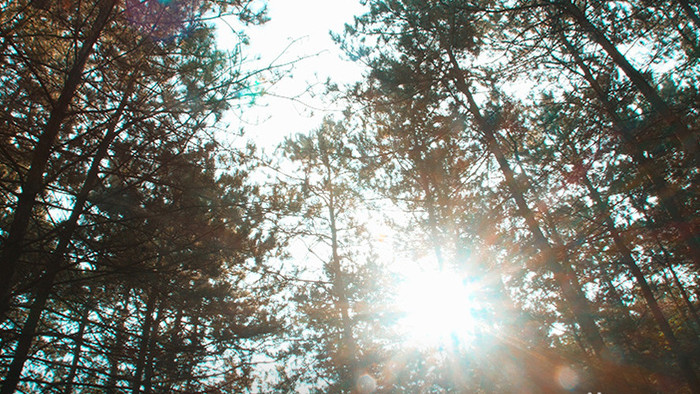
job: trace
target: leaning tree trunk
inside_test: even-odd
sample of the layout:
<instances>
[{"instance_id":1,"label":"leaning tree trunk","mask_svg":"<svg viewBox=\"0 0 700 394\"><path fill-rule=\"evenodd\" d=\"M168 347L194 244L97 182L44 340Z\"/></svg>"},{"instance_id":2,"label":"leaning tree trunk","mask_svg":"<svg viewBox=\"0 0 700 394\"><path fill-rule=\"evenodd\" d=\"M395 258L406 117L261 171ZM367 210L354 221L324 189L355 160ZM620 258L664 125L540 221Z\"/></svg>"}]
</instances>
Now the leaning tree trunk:
<instances>
[{"instance_id":1,"label":"leaning tree trunk","mask_svg":"<svg viewBox=\"0 0 700 394\"><path fill-rule=\"evenodd\" d=\"M623 141L623 146L637 164L638 169L642 175L650 181L657 193L660 205L667 213L671 219L670 223L679 233L688 252L688 256L694 263L696 270L700 270L700 233L694 230L685 215L683 206L676 196L674 189L659 171L658 166L652 159L646 157L640 147L639 141L633 133L624 123L617 113L616 106L611 102L586 64L578 52L563 34L559 28L555 27L557 31L557 36L572 57L582 73L584 78L593 90L613 125L613 129Z\"/></svg>"},{"instance_id":2,"label":"leaning tree trunk","mask_svg":"<svg viewBox=\"0 0 700 394\"><path fill-rule=\"evenodd\" d=\"M654 240L661 254L660 261L661 266L670 270L674 279L674 283L679 290L689 311L693 315L699 329L700 327L700 318L697 309L692 302L685 287L680 280L672 264L669 251L666 248L657 232L653 232ZM639 199L640 198L631 198L634 205L634 207L644 215L645 220L649 222L652 228L656 228L657 226L653 217L652 218L644 206L644 202ZM696 297L700 300L700 293L696 293Z\"/></svg>"},{"instance_id":3,"label":"leaning tree trunk","mask_svg":"<svg viewBox=\"0 0 700 394\"><path fill-rule=\"evenodd\" d=\"M68 394L72 393L74 380L78 369L84 338L84 333L89 321L90 308L86 306L81 314L78 331L76 335L74 347L71 364L68 376L65 379L65 386L62 394Z\"/></svg>"},{"instance_id":4,"label":"leaning tree trunk","mask_svg":"<svg viewBox=\"0 0 700 394\"><path fill-rule=\"evenodd\" d=\"M76 56L60 95L54 104L48 120L36 145L29 169L24 179L8 234L0 256L0 321L4 319L5 315L8 310L14 284L14 277L23 248L36 197L44 188L44 174L52 150L59 132L68 112L68 108L74 97L76 91L82 80L83 70L95 44L107 23L109 17L116 3L114 0L105 0L100 2L100 8L99 13Z\"/></svg>"},{"instance_id":5,"label":"leaning tree trunk","mask_svg":"<svg viewBox=\"0 0 700 394\"><path fill-rule=\"evenodd\" d=\"M681 301L679 295L676 294L671 284L667 270L664 268L660 271L663 279L662 283L663 287L663 294L670 296L675 307L675 308L681 316L683 324L688 327L689 334L694 338L700 337L700 332L696 331L695 325Z\"/></svg>"},{"instance_id":6,"label":"leaning tree trunk","mask_svg":"<svg viewBox=\"0 0 700 394\"><path fill-rule=\"evenodd\" d=\"M693 23L694 24L696 29L700 29L700 18L698 15L692 8L687 0L677 0L680 6L683 10L684 12Z\"/></svg>"},{"instance_id":7,"label":"leaning tree trunk","mask_svg":"<svg viewBox=\"0 0 700 394\"><path fill-rule=\"evenodd\" d=\"M645 98L657 114L661 116L662 121L671 127L676 138L692 163L696 168L700 168L700 160L697 137L693 135L692 131L672 109L659 94L656 88L651 85L641 73L619 51L603 32L598 29L585 15L580 9L569 0L558 0L558 6L578 24L610 57L613 61L625 74L636 88Z\"/></svg>"},{"instance_id":8,"label":"leaning tree trunk","mask_svg":"<svg viewBox=\"0 0 700 394\"><path fill-rule=\"evenodd\" d=\"M685 287L680 280L675 270L672 265L668 263L667 259L664 259L665 262L664 267L669 270L673 279L674 284L678 290L680 295L684 302L684 304L690 313L692 315L697 329L700 329L700 317L696 308L691 301L687 291L686 292Z\"/></svg>"},{"instance_id":9,"label":"leaning tree trunk","mask_svg":"<svg viewBox=\"0 0 700 394\"><path fill-rule=\"evenodd\" d=\"M602 280L607 290L606 299L612 299L612 303L617 310L621 312L617 318L623 324L629 327L634 327L636 323L631 314L629 308L625 305L619 292L615 286L607 270L602 264L598 264L599 269ZM614 331L619 334L619 338L623 345L625 350L625 356L628 356L634 353L634 346L632 341L626 333L619 330Z\"/></svg>"},{"instance_id":10,"label":"leaning tree trunk","mask_svg":"<svg viewBox=\"0 0 700 394\"><path fill-rule=\"evenodd\" d=\"M112 120L105 135L99 145L85 179L82 187L77 196L68 219L61 223L59 237L56 248L47 264L46 270L37 283L35 299L32 304L29 315L22 329L18 343L1 393L14 391L24 365L43 311L53 286L56 277L63 268L65 257L74 234L78 227L78 221L82 214L90 193L95 188L99 181L100 163L107 153L110 146L119 133L117 124L124 110L128 98L131 94L135 81L135 76L126 91Z\"/></svg>"},{"instance_id":11,"label":"leaning tree trunk","mask_svg":"<svg viewBox=\"0 0 700 394\"><path fill-rule=\"evenodd\" d=\"M525 221L526 225L533 237L535 246L539 251L543 267L553 274L554 279L561 290L564 301L577 322L586 341L592 347L593 351L601 362L607 364L609 350L604 342L594 318L593 312L589 303L579 287L572 281L573 273L570 266L557 261L557 255L555 249L545 236L533 212L527 204L523 192L515 179L515 176L496 138L495 127L483 117L464 78L464 73L460 68L451 50L447 49L447 53L452 67L451 72L453 82L459 92L467 99L467 103L461 103L472 115L480 132L485 139L490 152L496 159L521 216ZM631 384L624 378L606 368L598 368L603 376L604 382L610 390L619 391Z\"/></svg>"},{"instance_id":12,"label":"leaning tree trunk","mask_svg":"<svg viewBox=\"0 0 700 394\"><path fill-rule=\"evenodd\" d=\"M643 273L633 258L631 249L623 239L611 216L611 210L608 204L589 180L587 174L583 172L581 179L595 205L596 210L602 217L603 223L611 238L621 260L627 267L639 286L643 297L655 321L669 345L689 386L694 393L700 393L700 383L694 371L691 361L682 348L655 297L652 290ZM568 140L567 145L574 156L575 166L583 168L583 164L575 148Z\"/></svg>"},{"instance_id":13,"label":"leaning tree trunk","mask_svg":"<svg viewBox=\"0 0 700 394\"><path fill-rule=\"evenodd\" d=\"M453 54L448 52L453 67L454 81L458 89L467 99L466 109L472 114L481 133L486 140L489 151L495 157L504 176L512 197L515 201L519 211L534 239L535 246L539 249L545 268L553 273L554 277L562 292L564 299L576 318L588 342L592 347L597 355L601 356L608 351L594 320L590 306L580 290L576 288L571 282L569 273L564 264L559 263L556 259L556 252L543 233L532 211L525 200L524 194L516 180L513 172L496 138L494 127L484 119L464 79L463 74Z\"/></svg>"}]
</instances>

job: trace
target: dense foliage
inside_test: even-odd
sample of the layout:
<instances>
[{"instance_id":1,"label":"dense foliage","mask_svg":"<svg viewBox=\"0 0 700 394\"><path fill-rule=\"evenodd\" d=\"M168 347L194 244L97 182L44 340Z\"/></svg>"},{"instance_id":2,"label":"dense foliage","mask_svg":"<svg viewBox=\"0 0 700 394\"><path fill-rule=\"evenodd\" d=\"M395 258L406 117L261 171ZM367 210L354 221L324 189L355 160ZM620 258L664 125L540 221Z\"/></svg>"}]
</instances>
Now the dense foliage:
<instances>
[{"instance_id":1,"label":"dense foliage","mask_svg":"<svg viewBox=\"0 0 700 394\"><path fill-rule=\"evenodd\" d=\"M96 391L199 391L223 388L238 392L250 383L250 358L254 348L245 340L274 331L275 323L267 304L268 295L256 293L256 286L242 286L256 260L261 260L273 245L271 234L261 227L261 202L252 186L245 185L250 165L240 154L223 151L211 134L215 125L246 83L246 76L237 71L238 54L216 50L214 28L207 20L214 14L232 13L249 22L261 21L262 16L249 13L245 3L206 2L106 1L49 2L7 1L2 6L2 238L2 320L3 392ZM231 171L218 170L225 164Z\"/></svg>"},{"instance_id":2,"label":"dense foliage","mask_svg":"<svg viewBox=\"0 0 700 394\"><path fill-rule=\"evenodd\" d=\"M249 90L256 70L242 70L243 53L218 50L213 20L227 14L244 26L266 22L263 6L246 0L16 0L0 2L0 331L1 392L687 392L700 393L700 166L700 61L700 7L692 1L522 0L366 0L366 11L334 38L350 58L367 66L363 81L328 93L348 106L342 117L324 119L318 129L287 138L271 156L229 142L224 116Z\"/></svg>"}]
</instances>

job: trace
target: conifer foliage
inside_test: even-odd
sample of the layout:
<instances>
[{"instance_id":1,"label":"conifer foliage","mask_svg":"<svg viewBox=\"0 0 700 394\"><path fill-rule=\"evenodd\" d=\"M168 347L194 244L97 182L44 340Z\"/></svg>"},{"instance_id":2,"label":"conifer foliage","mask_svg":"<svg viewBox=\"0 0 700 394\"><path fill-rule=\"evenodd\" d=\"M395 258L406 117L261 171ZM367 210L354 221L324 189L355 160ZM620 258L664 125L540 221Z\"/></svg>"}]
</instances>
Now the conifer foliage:
<instances>
[{"instance_id":1,"label":"conifer foliage","mask_svg":"<svg viewBox=\"0 0 700 394\"><path fill-rule=\"evenodd\" d=\"M253 287L241 285L254 261L263 257L273 244L270 234L260 229L259 198L246 180L250 165L241 156L228 154L231 171L219 172L225 158L212 135L212 128L248 81L237 69L238 54L218 51L210 16L232 12L248 23L262 22L263 16L249 12L246 2L79 1L7 1L2 6L2 188L3 192L1 290L3 392L125 391L140 392L201 391L224 388L235 391L249 384L250 347L243 342L274 330L264 294L256 294Z\"/></svg>"},{"instance_id":2,"label":"conifer foliage","mask_svg":"<svg viewBox=\"0 0 700 394\"><path fill-rule=\"evenodd\" d=\"M333 38L352 60L367 66L360 82L329 90L348 110L325 118L316 129L289 137L271 155L229 141L227 111L238 105L262 70L244 71L244 53L218 49L214 20L226 14L241 28L266 22L264 6L253 0L0 0L0 392L194 393L199 392L605 392L700 392L700 105L700 8L694 1L518 0L365 0L366 11Z\"/></svg>"},{"instance_id":3,"label":"conifer foliage","mask_svg":"<svg viewBox=\"0 0 700 394\"><path fill-rule=\"evenodd\" d=\"M546 356L553 350L566 361L553 361L586 371L586 377L575 385L584 391L699 390L696 318L697 300L686 296L684 305L667 303L668 291L692 294L697 285L698 264L697 190L697 61L694 22L697 10L686 2L667 1L655 6L640 2L419 1L368 1L369 12L359 17L339 40L352 56L367 63L370 72L349 94L377 120L366 139L383 151L388 132L400 143L390 145L414 161L407 174L414 179L413 197L423 195L429 227L467 233L476 243L461 239L462 247L480 248L482 259L456 263L481 266L485 255L497 256L490 269L505 285L501 290L514 295L515 315L498 317L540 326L547 338L526 337L518 328L500 324L501 337L526 339L517 350ZM467 147L485 153L490 182L479 178L484 169ZM449 206L461 215L472 215L467 224L435 209ZM448 193L430 190L429 181L438 177ZM474 217L475 203L481 209L502 211ZM496 236L473 228L498 228ZM684 272L671 285L670 272ZM444 117L455 122L446 130ZM673 388L666 387L671 376L675 381ZM540 310L537 304L543 302L551 306ZM458 176L449 182L445 172ZM474 387L473 380L459 389ZM487 384L484 390L499 390Z\"/></svg>"}]
</instances>

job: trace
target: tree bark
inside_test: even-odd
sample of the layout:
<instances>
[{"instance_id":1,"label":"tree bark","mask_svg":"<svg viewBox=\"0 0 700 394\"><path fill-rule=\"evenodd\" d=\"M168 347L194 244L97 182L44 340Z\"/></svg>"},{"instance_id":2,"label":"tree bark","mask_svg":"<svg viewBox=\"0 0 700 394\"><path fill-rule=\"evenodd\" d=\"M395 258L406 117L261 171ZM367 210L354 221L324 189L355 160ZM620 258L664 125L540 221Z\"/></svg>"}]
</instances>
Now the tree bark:
<instances>
[{"instance_id":1,"label":"tree bark","mask_svg":"<svg viewBox=\"0 0 700 394\"><path fill-rule=\"evenodd\" d=\"M152 381L154 371L155 351L158 334L158 329L162 319L163 307L162 309L162 302L157 309L156 317L152 325L151 332L149 336L146 359L144 368L143 379L144 393L149 394L153 392Z\"/></svg>"},{"instance_id":2,"label":"tree bark","mask_svg":"<svg viewBox=\"0 0 700 394\"><path fill-rule=\"evenodd\" d=\"M558 0L557 5L578 24L591 39L600 45L617 66L622 70L632 83L651 105L655 112L660 116L662 121L670 126L676 139L677 139L690 161L696 168L700 168L700 155L698 155L698 142L690 129L662 98L658 92L634 66L620 53L616 47L585 15L580 9L569 0Z\"/></svg>"},{"instance_id":3,"label":"tree bark","mask_svg":"<svg viewBox=\"0 0 700 394\"><path fill-rule=\"evenodd\" d=\"M519 211L519 215L525 220L526 224L534 239L534 244L540 252L544 267L552 273L562 292L564 299L574 315L584 335L596 354L601 357L607 353L607 349L596 324L590 306L581 291L573 286L570 273L565 266L556 260L556 252L543 233L532 211L529 207L502 150L496 138L494 127L484 119L468 87L461 70L453 54L449 50L448 53L452 66L453 80L459 92L463 94L467 100L466 108L472 115L481 133L486 140L488 149L496 159L505 178L512 197L515 201Z\"/></svg>"},{"instance_id":4,"label":"tree bark","mask_svg":"<svg viewBox=\"0 0 700 394\"><path fill-rule=\"evenodd\" d=\"M692 8L687 0L677 0L679 4L688 17L692 21L696 28L696 29L700 29L700 18L698 15Z\"/></svg>"},{"instance_id":5,"label":"tree bark","mask_svg":"<svg viewBox=\"0 0 700 394\"><path fill-rule=\"evenodd\" d=\"M45 306L57 275L63 268L65 257L74 234L78 226L78 221L81 216L90 193L95 187L99 180L100 163L106 155L111 144L118 134L117 124L124 110L128 98L135 82L135 77L127 89L107 131L99 145L91 164L82 187L77 196L68 219L61 223L58 243L47 265L46 271L38 281L35 299L32 305L30 314L22 329L17 347L5 383L6 387L11 385L10 393L19 381L20 374L25 362L37 327L40 320L40 316Z\"/></svg>"},{"instance_id":6,"label":"tree bark","mask_svg":"<svg viewBox=\"0 0 700 394\"><path fill-rule=\"evenodd\" d=\"M144 372L144 368L151 334L151 327L153 323L153 313L155 310L157 302L157 295L155 290L151 290L149 296L148 296L140 340L134 374L131 389L133 393L137 394L141 392L142 381Z\"/></svg>"},{"instance_id":7,"label":"tree bark","mask_svg":"<svg viewBox=\"0 0 700 394\"><path fill-rule=\"evenodd\" d=\"M326 181L326 187L328 188L329 196L327 205L331 235L331 260L329 266L333 281L333 290L337 299L336 304L340 317L340 321L343 341L342 339L344 351L340 356L344 364L340 366L342 372L341 376L346 390L353 391L358 378L357 348L352 331L352 324L349 314L349 302L344 274L340 262L336 216L335 193L333 185L333 171L328 157L328 153L321 148L320 155L327 172ZM319 146L326 145L322 142L323 136L319 134Z\"/></svg>"},{"instance_id":8,"label":"tree bark","mask_svg":"<svg viewBox=\"0 0 700 394\"><path fill-rule=\"evenodd\" d=\"M130 289L126 288L124 292L124 299L122 308L113 315L118 319L115 322L115 336L113 345L110 347L110 351L108 355L109 364L108 379L105 385L107 393L112 394L117 392L116 388L118 379L120 359L123 357L123 348L125 337L125 329L124 324L127 319L129 303L130 301Z\"/></svg>"},{"instance_id":9,"label":"tree bark","mask_svg":"<svg viewBox=\"0 0 700 394\"><path fill-rule=\"evenodd\" d=\"M690 317L687 311L679 298L680 298L675 292L671 284L667 270L662 268L661 272L662 278L663 294L671 298L675 308L683 319L682 323L688 327L688 331L695 337L700 337L700 333L695 329L694 322L692 322Z\"/></svg>"},{"instance_id":10,"label":"tree bark","mask_svg":"<svg viewBox=\"0 0 700 394\"><path fill-rule=\"evenodd\" d=\"M197 361L198 356L196 353L197 346L196 341L200 340L200 315L201 311L197 311L198 313L194 315L191 323L193 327L191 337L191 342L190 346L193 350L189 358L184 362L185 366L183 369L183 378L186 382L184 392L195 392L194 385L197 381L197 377L192 373Z\"/></svg>"},{"instance_id":11,"label":"tree bark","mask_svg":"<svg viewBox=\"0 0 700 394\"><path fill-rule=\"evenodd\" d=\"M689 259L694 263L696 270L700 272L700 233L694 230L684 214L683 206L677 198L674 189L657 170L658 164L646 157L639 147L639 141L633 133L624 123L617 113L617 109L609 99L592 74L590 69L583 60L578 52L557 27L557 34L560 40L581 70L585 79L596 94L604 109L610 118L614 130L621 138L626 151L637 164L638 169L643 176L648 179L656 191L659 198L660 205L667 213L671 219L670 223L679 233L687 250Z\"/></svg>"},{"instance_id":12,"label":"tree bark","mask_svg":"<svg viewBox=\"0 0 700 394\"><path fill-rule=\"evenodd\" d=\"M20 333L13 357L1 389L0 394L10 394L15 392L17 384L19 383L22 370L30 351L36 329L39 323L42 312L50 294L51 287L54 278L57 272L51 271L46 274L39 280L35 297L30 309L27 319Z\"/></svg>"},{"instance_id":13,"label":"tree bark","mask_svg":"<svg viewBox=\"0 0 700 394\"><path fill-rule=\"evenodd\" d=\"M666 261L665 267L670 271L674 284L678 289L682 299L684 300L684 303L694 319L697 329L700 329L700 317L687 292L685 289L685 287L680 280L672 265L671 265Z\"/></svg>"},{"instance_id":14,"label":"tree bark","mask_svg":"<svg viewBox=\"0 0 700 394\"><path fill-rule=\"evenodd\" d=\"M630 327L635 327L637 324L633 318L628 307L624 303L620 294L613 283L612 279L608 273L606 268L599 264L600 274L607 289L607 293L606 297L612 298L613 303L618 310L623 313L618 317L624 324ZM621 330L616 330L619 334L619 338L624 347L626 357L627 356L633 354L634 348L635 348L632 342L625 332L621 332Z\"/></svg>"},{"instance_id":15,"label":"tree bark","mask_svg":"<svg viewBox=\"0 0 700 394\"><path fill-rule=\"evenodd\" d=\"M182 308L179 308L176 313L173 325L169 333L169 341L168 346L173 346L168 350L167 346L165 346L163 367L167 369L172 367L171 371L175 372L175 376L179 375L175 367L176 363L176 355L180 347L180 338L183 320L183 312ZM163 390L165 392L172 392L174 381L170 380L164 383Z\"/></svg>"},{"instance_id":16,"label":"tree bark","mask_svg":"<svg viewBox=\"0 0 700 394\"><path fill-rule=\"evenodd\" d=\"M441 238L439 234L436 209L435 208L435 203L432 192L430 188L431 183L424 170L419 168L419 177L421 186L424 190L426 201L426 209L428 216L428 224L430 228L430 235L432 238L432 243L435 256L440 270L442 270L444 266L444 262L441 244L440 243ZM416 163L420 167L422 163Z\"/></svg>"},{"instance_id":17,"label":"tree bark","mask_svg":"<svg viewBox=\"0 0 700 394\"><path fill-rule=\"evenodd\" d=\"M73 384L77 371L81 354L83 341L84 341L84 333L89 320L90 308L85 307L80 319L78 333L77 331L70 370L68 375L65 380L65 387L62 394L70 394L73 389Z\"/></svg>"},{"instance_id":18,"label":"tree bark","mask_svg":"<svg viewBox=\"0 0 700 394\"><path fill-rule=\"evenodd\" d=\"M700 330L700 318L697 311L690 298L684 286L678 277L671 261L668 250L663 244L658 234L653 232L654 239L658 247L661 254L660 259L660 265L671 272L674 279L674 283L678 288L689 310L694 317L694 318ZM643 201L633 198L632 200L635 207L638 210L642 213L647 221L650 222L652 227L656 227L654 219L649 215L648 211L644 208ZM696 293L696 297L700 300L700 293Z\"/></svg>"},{"instance_id":19,"label":"tree bark","mask_svg":"<svg viewBox=\"0 0 700 394\"><path fill-rule=\"evenodd\" d=\"M615 225L610 213L610 207L584 173L581 179L603 220L605 226L613 241L621 260L627 267L639 286L643 297L655 321L669 345L689 386L694 393L700 393L700 381L695 373L690 359L683 350L656 299L643 273L632 256L632 252ZM584 168L576 150L570 141L565 142L575 157L574 164L581 168Z\"/></svg>"},{"instance_id":20,"label":"tree bark","mask_svg":"<svg viewBox=\"0 0 700 394\"><path fill-rule=\"evenodd\" d=\"M35 198L44 188L44 173L54 144L61 127L66 117L68 108L82 79L83 70L95 44L104 28L115 5L115 0L105 0L100 2L99 13L78 53L69 73L60 95L52 110L36 145L30 166L22 186L22 190L18 200L8 234L0 256L0 319L3 320L8 309L14 284L14 277L23 248L27 230L35 203Z\"/></svg>"}]
</instances>

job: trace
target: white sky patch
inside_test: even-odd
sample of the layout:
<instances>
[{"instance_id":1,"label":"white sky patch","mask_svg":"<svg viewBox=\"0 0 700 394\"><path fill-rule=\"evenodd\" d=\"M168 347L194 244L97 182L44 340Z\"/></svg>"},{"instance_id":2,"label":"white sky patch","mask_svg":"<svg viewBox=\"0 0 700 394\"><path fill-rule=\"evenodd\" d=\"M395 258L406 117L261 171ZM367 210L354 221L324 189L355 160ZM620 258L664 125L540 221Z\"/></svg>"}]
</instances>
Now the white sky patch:
<instances>
[{"instance_id":1,"label":"white sky patch","mask_svg":"<svg viewBox=\"0 0 700 394\"><path fill-rule=\"evenodd\" d=\"M341 86L359 80L362 74L363 66L348 60L339 47L331 38L330 31L342 33L345 23L353 23L353 17L364 13L364 7L356 0L338 0L334 1L318 0L269 0L267 4L268 22L260 26L250 26L243 28L249 39L249 45L243 48L245 59L244 70L254 70L263 68L270 64L285 65L276 70L282 73L283 78L272 84L276 78L268 73L257 78L264 93L255 99L255 105L233 114L227 120L231 129L244 128L245 136L269 152L287 136L317 128L325 115L342 111L342 105L329 103L323 96L325 89L324 83L329 79ZM224 24L220 24L220 45L230 50L241 40ZM238 27L233 20L229 19L231 26Z\"/></svg>"}]
</instances>

